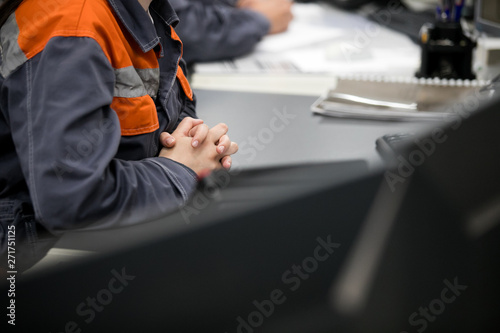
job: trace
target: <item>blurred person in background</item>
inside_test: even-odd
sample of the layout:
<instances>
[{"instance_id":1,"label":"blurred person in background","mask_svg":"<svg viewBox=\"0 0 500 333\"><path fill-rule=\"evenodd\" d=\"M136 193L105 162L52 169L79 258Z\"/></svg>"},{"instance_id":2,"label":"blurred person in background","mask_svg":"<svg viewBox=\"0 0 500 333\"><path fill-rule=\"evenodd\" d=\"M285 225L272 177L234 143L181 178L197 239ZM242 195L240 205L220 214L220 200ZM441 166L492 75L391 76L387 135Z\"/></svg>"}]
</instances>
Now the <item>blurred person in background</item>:
<instances>
[{"instance_id":1,"label":"blurred person in background","mask_svg":"<svg viewBox=\"0 0 500 333\"><path fill-rule=\"evenodd\" d=\"M288 0L170 0L180 20L176 30L184 45L183 59L189 64L196 62L217 61L242 56L251 52L255 46L265 35L279 33L287 30L289 24L293 17L291 10L292 2Z\"/></svg>"}]
</instances>

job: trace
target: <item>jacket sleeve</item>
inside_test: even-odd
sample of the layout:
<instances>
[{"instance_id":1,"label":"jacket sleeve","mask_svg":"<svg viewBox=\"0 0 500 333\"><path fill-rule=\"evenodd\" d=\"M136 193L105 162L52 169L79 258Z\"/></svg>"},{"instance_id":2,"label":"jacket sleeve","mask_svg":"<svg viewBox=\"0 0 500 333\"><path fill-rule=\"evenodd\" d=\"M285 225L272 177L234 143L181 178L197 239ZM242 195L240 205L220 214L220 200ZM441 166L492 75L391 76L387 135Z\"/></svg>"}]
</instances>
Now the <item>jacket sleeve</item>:
<instances>
[{"instance_id":1,"label":"jacket sleeve","mask_svg":"<svg viewBox=\"0 0 500 333\"><path fill-rule=\"evenodd\" d=\"M94 229L128 225L142 221L157 215L169 212L184 204L196 186L196 175L191 169L167 158L154 157L136 161L115 159L121 136L118 116L110 107L113 98L115 76L114 71L99 45L94 39L85 37L54 37L47 44L42 54L30 60L22 67L25 73L16 73L17 79L25 82L26 114L9 109L13 136L23 173L28 185L37 220L54 233L69 229L90 228Z\"/></svg>"},{"instance_id":2,"label":"jacket sleeve","mask_svg":"<svg viewBox=\"0 0 500 333\"><path fill-rule=\"evenodd\" d=\"M223 4L184 0L169 0L179 16L180 21L176 29L184 45L184 58L188 64L199 61L214 61L232 58L244 55L252 51L255 46L269 30L270 22L261 14L251 10L237 8Z\"/></svg>"}]
</instances>

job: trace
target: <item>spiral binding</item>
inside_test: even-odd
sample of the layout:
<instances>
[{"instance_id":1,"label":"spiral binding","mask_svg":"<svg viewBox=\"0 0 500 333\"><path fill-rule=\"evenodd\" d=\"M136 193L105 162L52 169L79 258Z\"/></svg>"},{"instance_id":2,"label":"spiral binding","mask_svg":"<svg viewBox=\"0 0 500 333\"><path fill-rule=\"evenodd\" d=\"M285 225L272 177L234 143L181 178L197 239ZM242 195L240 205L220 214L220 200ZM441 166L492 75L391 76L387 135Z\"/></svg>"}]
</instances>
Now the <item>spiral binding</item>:
<instances>
[{"instance_id":1,"label":"spiral binding","mask_svg":"<svg viewBox=\"0 0 500 333\"><path fill-rule=\"evenodd\" d=\"M338 76L338 79L342 80L355 81L376 82L391 83L410 84L431 85L435 86L468 87L482 87L487 85L492 82L489 80L479 80L475 79L473 80L451 79L429 78L422 78L399 76L368 75L364 74L347 74Z\"/></svg>"}]
</instances>

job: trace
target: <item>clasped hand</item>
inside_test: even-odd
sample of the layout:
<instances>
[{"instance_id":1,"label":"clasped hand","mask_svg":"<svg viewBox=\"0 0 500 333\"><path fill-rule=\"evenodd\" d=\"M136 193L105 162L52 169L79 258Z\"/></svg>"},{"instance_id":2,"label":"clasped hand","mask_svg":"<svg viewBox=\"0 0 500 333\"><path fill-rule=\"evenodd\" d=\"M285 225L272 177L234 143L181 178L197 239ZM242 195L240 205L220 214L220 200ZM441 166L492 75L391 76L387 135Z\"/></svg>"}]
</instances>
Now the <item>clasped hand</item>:
<instances>
[{"instance_id":1,"label":"clasped hand","mask_svg":"<svg viewBox=\"0 0 500 333\"><path fill-rule=\"evenodd\" d=\"M159 156L169 158L185 165L192 169L198 176L208 171L223 167L229 169L232 163L231 155L237 152L238 148L237 144L231 141L227 135L228 128L226 124L220 123L210 129L202 120L185 117L179 124L175 131L171 134L164 132L160 134L160 140L164 147L160 152Z\"/></svg>"}]
</instances>

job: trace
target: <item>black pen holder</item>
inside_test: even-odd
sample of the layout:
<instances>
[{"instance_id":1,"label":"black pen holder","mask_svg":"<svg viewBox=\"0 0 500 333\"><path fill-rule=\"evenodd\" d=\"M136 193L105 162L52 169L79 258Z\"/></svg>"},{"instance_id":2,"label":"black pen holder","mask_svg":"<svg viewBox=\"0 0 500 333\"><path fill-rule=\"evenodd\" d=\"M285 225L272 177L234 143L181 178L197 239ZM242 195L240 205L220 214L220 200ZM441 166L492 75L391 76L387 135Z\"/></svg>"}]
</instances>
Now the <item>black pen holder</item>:
<instances>
[{"instance_id":1,"label":"black pen holder","mask_svg":"<svg viewBox=\"0 0 500 333\"><path fill-rule=\"evenodd\" d=\"M455 22L442 22L440 21L433 24L425 24L422 28L420 34L421 56L421 65L420 69L415 75L420 78L434 78L436 77L446 79L475 79L475 75L472 71L472 58L473 50L476 46L476 42L472 40L464 34L460 24Z\"/></svg>"}]
</instances>

